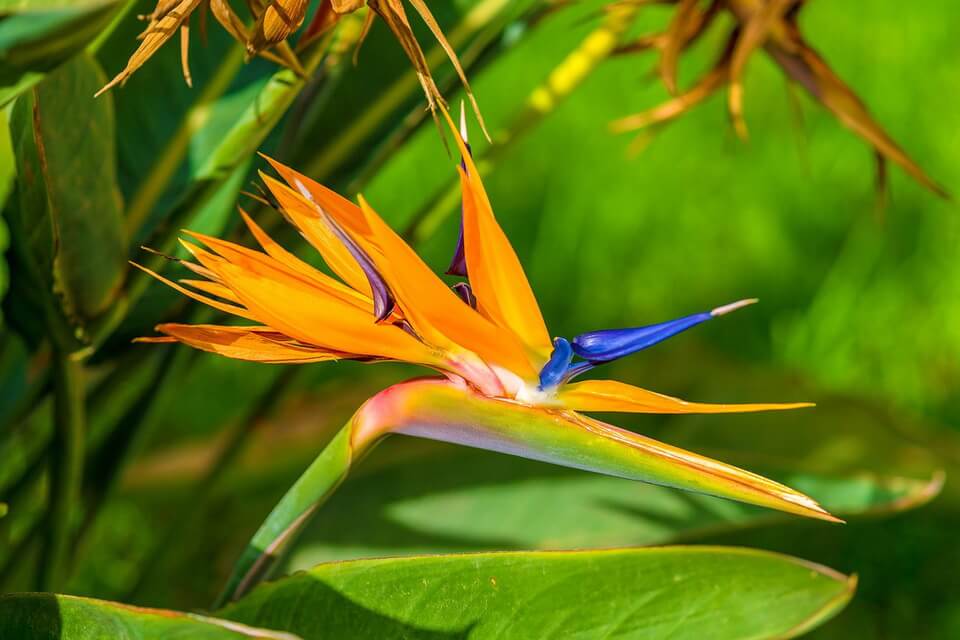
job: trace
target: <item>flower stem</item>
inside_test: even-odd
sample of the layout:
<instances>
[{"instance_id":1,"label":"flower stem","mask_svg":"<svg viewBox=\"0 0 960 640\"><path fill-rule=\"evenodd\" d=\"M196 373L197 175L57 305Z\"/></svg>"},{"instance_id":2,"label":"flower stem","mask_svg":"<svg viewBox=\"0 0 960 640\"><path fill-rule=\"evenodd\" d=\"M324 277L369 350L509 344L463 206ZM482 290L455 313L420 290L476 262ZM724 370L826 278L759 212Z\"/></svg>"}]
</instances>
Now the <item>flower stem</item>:
<instances>
[{"instance_id":1,"label":"flower stem","mask_svg":"<svg viewBox=\"0 0 960 640\"><path fill-rule=\"evenodd\" d=\"M371 442L354 442L354 419L350 420L337 434L277 504L257 531L236 563L224 589L214 604L214 609L218 609L226 604L243 596L261 581L268 577L317 509L333 492L345 478L353 461L364 451Z\"/></svg>"},{"instance_id":2,"label":"flower stem","mask_svg":"<svg viewBox=\"0 0 960 640\"><path fill-rule=\"evenodd\" d=\"M85 418L83 373L82 364L68 353L58 352L55 357L54 370L54 445L52 450L47 538L44 551L41 556L40 585L44 591L53 591L59 589L65 580L68 572L70 543L75 508L78 504L83 467Z\"/></svg>"}]
</instances>

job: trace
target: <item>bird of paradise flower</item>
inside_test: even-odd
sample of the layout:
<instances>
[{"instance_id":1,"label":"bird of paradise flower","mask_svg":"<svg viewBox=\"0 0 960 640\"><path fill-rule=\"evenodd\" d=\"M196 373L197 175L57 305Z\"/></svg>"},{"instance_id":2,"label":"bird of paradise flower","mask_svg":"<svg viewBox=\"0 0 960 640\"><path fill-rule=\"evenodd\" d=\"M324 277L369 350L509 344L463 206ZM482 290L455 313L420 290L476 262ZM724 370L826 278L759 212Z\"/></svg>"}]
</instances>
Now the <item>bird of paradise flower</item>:
<instances>
[{"instance_id":1,"label":"bird of paradise flower","mask_svg":"<svg viewBox=\"0 0 960 640\"><path fill-rule=\"evenodd\" d=\"M747 412L799 408L810 404L709 404L689 402L612 380L571 381L585 371L641 350L696 325L756 301L744 300L667 322L642 327L596 331L552 340L519 260L497 222L463 134L454 135L461 151L462 235L450 272L468 275L468 280L449 288L360 196L359 206L279 162L267 159L284 181L261 174L273 204L318 251L337 278L315 269L276 243L241 209L241 213L262 252L194 232L189 235L204 245L181 241L197 262L182 263L204 279L174 282L150 270L152 275L186 295L219 310L256 323L245 326L162 324L155 328L162 336L138 339L142 342L179 342L228 357L259 362L290 364L350 359L366 362L395 361L419 364L442 374L399 383L371 397L357 412L267 518L238 563L223 598L238 598L260 579L323 499L343 478L353 462L386 434L402 434L457 443L611 475L704 493L825 520L838 521L808 496L758 475L639 435L582 414L596 411L670 414Z\"/></svg>"}]
</instances>

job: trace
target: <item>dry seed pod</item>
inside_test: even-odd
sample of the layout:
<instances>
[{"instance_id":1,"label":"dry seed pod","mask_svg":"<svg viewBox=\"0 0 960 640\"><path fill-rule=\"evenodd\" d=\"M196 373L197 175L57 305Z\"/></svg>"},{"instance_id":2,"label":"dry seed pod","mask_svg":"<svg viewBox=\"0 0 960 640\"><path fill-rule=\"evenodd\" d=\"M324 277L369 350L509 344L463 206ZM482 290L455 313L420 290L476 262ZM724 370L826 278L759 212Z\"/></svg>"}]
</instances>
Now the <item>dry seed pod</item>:
<instances>
[{"instance_id":1,"label":"dry seed pod","mask_svg":"<svg viewBox=\"0 0 960 640\"><path fill-rule=\"evenodd\" d=\"M254 55L266 48L283 42L302 25L310 0L273 0L258 18L253 30L252 38L246 43L246 48L249 55Z\"/></svg>"},{"instance_id":2,"label":"dry seed pod","mask_svg":"<svg viewBox=\"0 0 960 640\"><path fill-rule=\"evenodd\" d=\"M192 12L201 4L203 0L160 0L155 9L149 16L149 23L147 28L141 35L142 42L130 58L125 68L96 94L98 96L112 87L123 83L138 69L185 24Z\"/></svg>"},{"instance_id":3,"label":"dry seed pod","mask_svg":"<svg viewBox=\"0 0 960 640\"><path fill-rule=\"evenodd\" d=\"M159 0L153 11L140 17L148 22L146 29L137 37L142 42L131 56L125 68L95 95L100 95L114 86L122 84L179 31L181 35L181 58L184 77L188 85L192 83L188 64L189 42L189 19L192 13L202 6L210 9L218 23L236 40L244 45L249 52L291 69L302 77L305 73L290 45L284 39L303 22L310 0L276 0L258 12L259 17L253 32L249 32L243 20L235 14L228 0Z\"/></svg>"}]
</instances>

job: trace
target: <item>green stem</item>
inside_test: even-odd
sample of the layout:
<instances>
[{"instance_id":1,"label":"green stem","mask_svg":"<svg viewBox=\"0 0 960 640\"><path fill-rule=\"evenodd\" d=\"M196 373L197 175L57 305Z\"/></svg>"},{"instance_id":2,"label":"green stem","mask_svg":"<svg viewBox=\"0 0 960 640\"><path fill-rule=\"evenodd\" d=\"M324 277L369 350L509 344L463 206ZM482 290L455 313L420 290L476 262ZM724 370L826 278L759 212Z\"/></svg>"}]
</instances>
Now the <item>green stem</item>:
<instances>
[{"instance_id":1,"label":"green stem","mask_svg":"<svg viewBox=\"0 0 960 640\"><path fill-rule=\"evenodd\" d=\"M257 531L236 563L224 589L214 604L214 609L218 609L226 604L243 596L269 575L271 569L276 566L317 509L334 491L346 476L354 460L360 456L371 442L353 442L354 420L350 420L337 434L277 504Z\"/></svg>"},{"instance_id":2,"label":"green stem","mask_svg":"<svg viewBox=\"0 0 960 640\"><path fill-rule=\"evenodd\" d=\"M48 535L44 552L41 559L41 587L46 591L58 590L65 580L68 570L71 534L75 509L79 500L83 466L84 444L84 389L82 364L66 353L60 352L55 356L54 371L54 444L51 461L50 498L48 517Z\"/></svg>"}]
</instances>

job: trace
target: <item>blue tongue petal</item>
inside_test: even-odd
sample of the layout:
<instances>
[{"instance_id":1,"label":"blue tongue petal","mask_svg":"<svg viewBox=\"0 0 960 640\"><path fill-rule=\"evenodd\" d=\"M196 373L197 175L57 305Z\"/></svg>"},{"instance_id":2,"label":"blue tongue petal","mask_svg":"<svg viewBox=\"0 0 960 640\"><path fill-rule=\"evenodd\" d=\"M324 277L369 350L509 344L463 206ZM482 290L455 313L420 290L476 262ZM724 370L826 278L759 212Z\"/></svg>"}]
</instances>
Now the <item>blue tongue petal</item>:
<instances>
[{"instance_id":1,"label":"blue tongue petal","mask_svg":"<svg viewBox=\"0 0 960 640\"><path fill-rule=\"evenodd\" d=\"M592 363L608 362L640 351L665 340L698 324L756 302L756 298L738 301L706 312L691 315L665 322L646 326L622 329L603 330L584 333L575 337L571 344L573 352L578 356Z\"/></svg>"},{"instance_id":2,"label":"blue tongue petal","mask_svg":"<svg viewBox=\"0 0 960 640\"><path fill-rule=\"evenodd\" d=\"M539 388L543 390L555 387L563 383L567 377L567 373L571 366L571 361L573 357L573 352L570 342L564 338L560 337L554 339L554 348L549 360L540 371L539 378L540 383Z\"/></svg>"},{"instance_id":3,"label":"blue tongue petal","mask_svg":"<svg viewBox=\"0 0 960 640\"><path fill-rule=\"evenodd\" d=\"M657 324L633 328L602 330L580 334L573 339L572 347L577 356L592 362L604 362L614 360L632 354L656 344L694 326L713 318L708 311Z\"/></svg>"},{"instance_id":4,"label":"blue tongue petal","mask_svg":"<svg viewBox=\"0 0 960 640\"><path fill-rule=\"evenodd\" d=\"M597 365L630 355L667 339L698 324L757 302L757 299L744 299L704 312L657 324L631 328L594 331L581 334L569 341L561 337L553 339L554 348L549 360L539 372L540 390L553 389ZM579 362L573 362L574 355L581 358Z\"/></svg>"}]
</instances>

